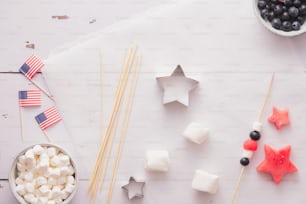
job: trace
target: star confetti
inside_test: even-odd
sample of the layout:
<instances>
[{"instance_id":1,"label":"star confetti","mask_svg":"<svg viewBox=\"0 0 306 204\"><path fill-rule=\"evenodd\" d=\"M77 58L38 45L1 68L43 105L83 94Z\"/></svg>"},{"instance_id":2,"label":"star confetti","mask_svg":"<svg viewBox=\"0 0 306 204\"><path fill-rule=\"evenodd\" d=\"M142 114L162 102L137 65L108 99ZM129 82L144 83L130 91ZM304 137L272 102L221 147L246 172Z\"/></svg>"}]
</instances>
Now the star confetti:
<instances>
[{"instance_id":1,"label":"star confetti","mask_svg":"<svg viewBox=\"0 0 306 204\"><path fill-rule=\"evenodd\" d=\"M257 171L258 171L271 174L273 179L276 184L279 184L283 177L284 176L288 173L291 173L299 171L298 170L295 166L290 160L289 158L290 156L291 146L287 146L279 150L276 150L271 147L267 145L266 144L264 148L265 150L265 160L257 167Z\"/></svg>"},{"instance_id":2,"label":"star confetti","mask_svg":"<svg viewBox=\"0 0 306 204\"><path fill-rule=\"evenodd\" d=\"M275 127L279 130L282 127L290 124L290 119L289 121L288 114L289 116L288 110L282 110L282 111L275 107L273 107L273 112L272 117L271 115L268 119L269 122L274 123Z\"/></svg>"},{"instance_id":3,"label":"star confetti","mask_svg":"<svg viewBox=\"0 0 306 204\"><path fill-rule=\"evenodd\" d=\"M161 77L157 77L156 79L162 88L164 92L163 100L163 104L166 104L174 102L178 102L186 106L190 105L189 104L189 92L196 88L199 82L193 79L186 77L182 68L179 64L170 76Z\"/></svg>"}]
</instances>

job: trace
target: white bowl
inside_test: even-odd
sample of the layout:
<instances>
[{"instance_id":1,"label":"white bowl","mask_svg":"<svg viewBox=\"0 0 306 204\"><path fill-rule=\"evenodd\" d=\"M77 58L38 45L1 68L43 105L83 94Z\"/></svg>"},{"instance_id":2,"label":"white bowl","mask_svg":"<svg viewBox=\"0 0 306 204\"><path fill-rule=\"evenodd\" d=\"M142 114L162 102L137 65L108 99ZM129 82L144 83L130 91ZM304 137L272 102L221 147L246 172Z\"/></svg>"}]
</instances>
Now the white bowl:
<instances>
[{"instance_id":1,"label":"white bowl","mask_svg":"<svg viewBox=\"0 0 306 204\"><path fill-rule=\"evenodd\" d=\"M270 22L263 19L261 16L259 8L258 9L257 4L258 0L253 0L253 6L255 13L255 14L259 20L264 26L265 27L272 32L278 35L287 37L291 37L299 35L304 33L305 31L306 33L306 22L302 25L301 26L300 30L296 31L291 31L287 32L273 28Z\"/></svg>"},{"instance_id":2,"label":"white bowl","mask_svg":"<svg viewBox=\"0 0 306 204\"><path fill-rule=\"evenodd\" d=\"M16 199L22 204L29 204L29 203L25 201L23 197L16 192L16 185L15 181L17 174L17 165L18 159L20 156L25 154L25 152L36 145L39 145L43 147L53 147L59 150L70 158L70 162L75 172L74 176L75 178L75 187L74 191L70 194L68 198L64 200L62 204L68 204L72 199L75 195L78 187L78 178L77 169L75 163L72 159L70 155L62 148L56 145L50 144L35 144L25 149L18 154L13 163L9 174L9 181L10 187Z\"/></svg>"}]
</instances>

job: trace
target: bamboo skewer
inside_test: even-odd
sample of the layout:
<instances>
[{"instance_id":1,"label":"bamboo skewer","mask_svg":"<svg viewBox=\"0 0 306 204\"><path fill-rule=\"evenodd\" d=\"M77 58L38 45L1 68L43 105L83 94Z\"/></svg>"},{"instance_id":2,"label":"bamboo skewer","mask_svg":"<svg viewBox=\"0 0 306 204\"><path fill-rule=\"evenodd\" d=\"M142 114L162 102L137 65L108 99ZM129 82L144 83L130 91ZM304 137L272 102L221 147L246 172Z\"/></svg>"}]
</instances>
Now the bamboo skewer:
<instances>
[{"instance_id":1,"label":"bamboo skewer","mask_svg":"<svg viewBox=\"0 0 306 204\"><path fill-rule=\"evenodd\" d=\"M20 124L20 128L21 138L22 144L24 142L24 138L23 125L23 115L22 108L19 104L19 112Z\"/></svg>"},{"instance_id":2,"label":"bamboo skewer","mask_svg":"<svg viewBox=\"0 0 306 204\"><path fill-rule=\"evenodd\" d=\"M132 81L131 89L128 96L128 100L126 110L124 116L123 127L120 136L120 140L118 145L115 163L113 167L111 179L109 186L107 195L106 204L110 204L112 197L113 189L115 182L115 181L120 160L126 134L130 117L132 111L132 107L134 99L136 88L136 87L138 80L140 65L141 61L141 57L138 57L137 62L136 60L136 65Z\"/></svg>"},{"instance_id":3,"label":"bamboo skewer","mask_svg":"<svg viewBox=\"0 0 306 204\"><path fill-rule=\"evenodd\" d=\"M267 102L270 95L271 94L272 86L274 79L275 73L273 73L265 96L264 101L260 110L257 121L260 122L261 122L263 117L264 111L266 107ZM244 166L242 166L240 172L237 182L235 186L235 188L232 197L231 204L234 204L235 202L236 197L242 180L246 167Z\"/></svg>"},{"instance_id":4,"label":"bamboo skewer","mask_svg":"<svg viewBox=\"0 0 306 204\"><path fill-rule=\"evenodd\" d=\"M94 171L90 180L89 189L91 194L91 198L95 198L96 197L97 189L97 180L100 181L100 176L101 168L103 168L104 160L104 156L102 151L105 149L100 148L98 155L97 161L95 166ZM124 77L125 69L127 66L129 56L127 55L123 66L121 72L119 79L119 82L117 86L117 89L115 97L115 102L114 107L116 106L117 102L116 100L119 96L119 95ZM106 141L104 137L104 140L101 140L101 147L104 146L106 146ZM113 114L115 113L114 111L119 109L115 109L115 108L113 110Z\"/></svg>"},{"instance_id":5,"label":"bamboo skewer","mask_svg":"<svg viewBox=\"0 0 306 204\"><path fill-rule=\"evenodd\" d=\"M53 101L55 101L51 94L49 94L47 90L46 90L40 85L35 81L33 80L28 79L31 83L39 89L48 97Z\"/></svg>"},{"instance_id":6,"label":"bamboo skewer","mask_svg":"<svg viewBox=\"0 0 306 204\"><path fill-rule=\"evenodd\" d=\"M88 189L90 194L91 200L91 202L94 202L98 189L100 185L99 182L101 183L102 182L100 177L101 173L101 168L105 170L105 162L104 162L106 151L108 148L110 137L112 137L114 125L116 122L118 118L118 113L120 109L122 102L128 79L129 73L133 63L136 51L136 47L135 45L130 51L122 69L121 74L120 81L119 81L116 93L114 105L109 124L103 141L102 141L94 169L94 170L91 177Z\"/></svg>"}]
</instances>

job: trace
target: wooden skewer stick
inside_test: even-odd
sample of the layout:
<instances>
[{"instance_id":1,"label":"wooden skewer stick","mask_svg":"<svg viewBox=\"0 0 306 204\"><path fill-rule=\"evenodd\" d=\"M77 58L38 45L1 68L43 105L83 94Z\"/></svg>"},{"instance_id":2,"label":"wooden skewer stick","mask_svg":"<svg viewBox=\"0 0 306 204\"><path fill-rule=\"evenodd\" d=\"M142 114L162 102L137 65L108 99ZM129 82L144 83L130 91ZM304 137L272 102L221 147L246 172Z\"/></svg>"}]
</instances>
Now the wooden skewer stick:
<instances>
[{"instance_id":1,"label":"wooden skewer stick","mask_svg":"<svg viewBox=\"0 0 306 204\"><path fill-rule=\"evenodd\" d=\"M131 113L137 85L140 67L141 61L141 57L138 57L137 62L136 60L136 65L132 81L131 88L130 92L128 96L128 100L126 110L124 116L123 127L120 136L120 141L118 145L115 163L113 167L111 180L109 186L107 196L106 204L110 204L112 197L113 189L115 182L118 168L125 139L128 126Z\"/></svg>"},{"instance_id":2,"label":"wooden skewer stick","mask_svg":"<svg viewBox=\"0 0 306 204\"><path fill-rule=\"evenodd\" d=\"M22 144L24 142L24 138L23 125L23 117L22 106L21 108L19 104L19 112L20 124L20 128L21 138Z\"/></svg>"},{"instance_id":3,"label":"wooden skewer stick","mask_svg":"<svg viewBox=\"0 0 306 204\"><path fill-rule=\"evenodd\" d=\"M264 101L262 106L257 120L260 122L262 121L263 115L267 102L268 99L271 93L272 87L272 86L274 79L275 73L273 73L265 96ZM234 191L232 197L231 204L234 204L239 188L245 171L246 166L242 166L240 172Z\"/></svg>"},{"instance_id":4,"label":"wooden skewer stick","mask_svg":"<svg viewBox=\"0 0 306 204\"><path fill-rule=\"evenodd\" d=\"M45 90L42 86L41 88L41 84L40 86L36 81L32 80L29 79L29 81L39 89L48 97L53 101L55 101L53 97L49 94L47 90Z\"/></svg>"},{"instance_id":5,"label":"wooden skewer stick","mask_svg":"<svg viewBox=\"0 0 306 204\"><path fill-rule=\"evenodd\" d=\"M135 45L130 52L127 62L123 67L123 71L120 73L123 73L123 77L121 78L120 79L115 98L115 101L109 125L106 131L105 137L101 145L95 167L89 184L89 189L91 197L91 201L95 200L96 193L98 189L96 188L100 185L96 182L100 181L100 178L96 177L100 175L99 170L100 172L102 162L105 157L105 153L108 145L109 143L109 139L112 134L113 129L115 121L117 120L118 112L119 112L127 82L132 63L133 63L137 47Z\"/></svg>"},{"instance_id":6,"label":"wooden skewer stick","mask_svg":"<svg viewBox=\"0 0 306 204\"><path fill-rule=\"evenodd\" d=\"M100 148L94 169L93 173L92 174L88 188L89 193L90 191L91 202L94 203L96 196L98 188L99 182L101 182L100 174L101 170L101 168L104 169L104 157L102 154L102 148ZM125 59L124 64L120 73L119 79L119 83L118 83L116 92L115 97L116 95L115 99L118 98L119 92L120 92L123 80L123 76L125 71L126 65L128 61L128 54ZM100 144L101 142L100 146L104 145L104 143L105 141L101 139ZM108 151L108 146L106 146L106 147ZM117 101L113 102L116 103L116 102Z\"/></svg>"},{"instance_id":7,"label":"wooden skewer stick","mask_svg":"<svg viewBox=\"0 0 306 204\"><path fill-rule=\"evenodd\" d=\"M102 148L100 148L98 155L97 161L95 166L94 171L92 175L91 181L89 185L89 190L93 191L90 193L93 194L92 197L95 197L96 191L95 193L97 183L99 179L99 174L101 170L101 165L102 167L103 161ZM128 60L128 54L125 60L124 64L120 73L119 80L119 82L117 86L117 90L116 92L115 99L119 97L119 95L121 88L123 80L124 77L123 77ZM104 145L105 140L101 140L101 144L100 146ZM116 104L116 100L114 103Z\"/></svg>"},{"instance_id":8,"label":"wooden skewer stick","mask_svg":"<svg viewBox=\"0 0 306 204\"><path fill-rule=\"evenodd\" d=\"M52 143L52 141L46 132L47 131L42 130L43 133L47 139L49 143Z\"/></svg>"}]
</instances>

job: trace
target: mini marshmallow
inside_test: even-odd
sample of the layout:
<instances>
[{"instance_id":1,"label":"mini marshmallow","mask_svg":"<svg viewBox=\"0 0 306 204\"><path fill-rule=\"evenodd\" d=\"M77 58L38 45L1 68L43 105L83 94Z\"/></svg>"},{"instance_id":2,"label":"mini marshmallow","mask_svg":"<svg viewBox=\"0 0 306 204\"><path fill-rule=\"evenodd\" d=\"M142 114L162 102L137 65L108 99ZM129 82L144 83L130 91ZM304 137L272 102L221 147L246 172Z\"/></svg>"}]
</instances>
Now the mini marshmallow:
<instances>
[{"instance_id":1,"label":"mini marshmallow","mask_svg":"<svg viewBox=\"0 0 306 204\"><path fill-rule=\"evenodd\" d=\"M24 176L24 180L27 181L32 181L34 176L32 172L26 172Z\"/></svg>"},{"instance_id":2,"label":"mini marshmallow","mask_svg":"<svg viewBox=\"0 0 306 204\"><path fill-rule=\"evenodd\" d=\"M27 171L26 170L26 169L25 165L20 163L19 161L17 164L17 170L21 172Z\"/></svg>"},{"instance_id":3,"label":"mini marshmallow","mask_svg":"<svg viewBox=\"0 0 306 204\"><path fill-rule=\"evenodd\" d=\"M60 204L64 202L63 201L61 198L57 198L54 200L56 204Z\"/></svg>"},{"instance_id":4,"label":"mini marshmallow","mask_svg":"<svg viewBox=\"0 0 306 204\"><path fill-rule=\"evenodd\" d=\"M256 120L253 124L253 130L255 130L259 132L261 132L262 128L262 123L261 123L257 121Z\"/></svg>"},{"instance_id":5,"label":"mini marshmallow","mask_svg":"<svg viewBox=\"0 0 306 204\"><path fill-rule=\"evenodd\" d=\"M63 199L64 200L68 198L70 194L64 190L65 191L61 191L60 194L61 199Z\"/></svg>"},{"instance_id":6,"label":"mini marshmallow","mask_svg":"<svg viewBox=\"0 0 306 204\"><path fill-rule=\"evenodd\" d=\"M33 183L26 183L25 186L25 190L29 193L33 193L35 189L35 187Z\"/></svg>"},{"instance_id":7,"label":"mini marshmallow","mask_svg":"<svg viewBox=\"0 0 306 204\"><path fill-rule=\"evenodd\" d=\"M50 200L46 203L49 204L56 204L55 200Z\"/></svg>"},{"instance_id":8,"label":"mini marshmallow","mask_svg":"<svg viewBox=\"0 0 306 204\"><path fill-rule=\"evenodd\" d=\"M39 190L40 191L42 195L49 195L49 194L51 191L49 187L50 186L44 185L40 187Z\"/></svg>"},{"instance_id":9,"label":"mini marshmallow","mask_svg":"<svg viewBox=\"0 0 306 204\"><path fill-rule=\"evenodd\" d=\"M39 156L39 160L49 160L49 157L47 153L44 153Z\"/></svg>"},{"instance_id":10,"label":"mini marshmallow","mask_svg":"<svg viewBox=\"0 0 306 204\"><path fill-rule=\"evenodd\" d=\"M58 168L51 168L50 171L50 177L55 177L56 178L60 176L60 169Z\"/></svg>"},{"instance_id":11,"label":"mini marshmallow","mask_svg":"<svg viewBox=\"0 0 306 204\"><path fill-rule=\"evenodd\" d=\"M24 185L22 183L21 185L17 185L16 187L16 191L19 195L23 195L22 196L26 194L26 190Z\"/></svg>"},{"instance_id":12,"label":"mini marshmallow","mask_svg":"<svg viewBox=\"0 0 306 204\"><path fill-rule=\"evenodd\" d=\"M44 177L40 176L36 178L35 182L37 186L41 186L47 184L47 179Z\"/></svg>"},{"instance_id":13,"label":"mini marshmallow","mask_svg":"<svg viewBox=\"0 0 306 204\"><path fill-rule=\"evenodd\" d=\"M40 155L44 152L44 148L39 145L35 145L33 148L33 151L35 155Z\"/></svg>"},{"instance_id":14,"label":"mini marshmallow","mask_svg":"<svg viewBox=\"0 0 306 204\"><path fill-rule=\"evenodd\" d=\"M48 197L38 197L38 203L41 204L46 204L48 201Z\"/></svg>"},{"instance_id":15,"label":"mini marshmallow","mask_svg":"<svg viewBox=\"0 0 306 204\"><path fill-rule=\"evenodd\" d=\"M57 182L56 178L51 177L47 179L49 180L47 182L49 186L54 186L58 183Z\"/></svg>"},{"instance_id":16,"label":"mini marshmallow","mask_svg":"<svg viewBox=\"0 0 306 204\"><path fill-rule=\"evenodd\" d=\"M65 166L60 168L60 172L61 176L68 176L70 172L70 171L69 167Z\"/></svg>"},{"instance_id":17,"label":"mini marshmallow","mask_svg":"<svg viewBox=\"0 0 306 204\"><path fill-rule=\"evenodd\" d=\"M72 176L68 176L66 180L67 180L67 184L75 184L75 178Z\"/></svg>"},{"instance_id":18,"label":"mini marshmallow","mask_svg":"<svg viewBox=\"0 0 306 204\"><path fill-rule=\"evenodd\" d=\"M66 155L62 155L60 156L59 157L60 161L60 165L63 166L68 166L70 163L70 158Z\"/></svg>"},{"instance_id":19,"label":"mini marshmallow","mask_svg":"<svg viewBox=\"0 0 306 204\"><path fill-rule=\"evenodd\" d=\"M61 194L60 195L61 189L59 186L54 186L51 191L50 196L51 199L54 199L60 196Z\"/></svg>"},{"instance_id":20,"label":"mini marshmallow","mask_svg":"<svg viewBox=\"0 0 306 204\"><path fill-rule=\"evenodd\" d=\"M32 198L30 203L33 204L40 204L38 202L38 198L34 197Z\"/></svg>"},{"instance_id":21,"label":"mini marshmallow","mask_svg":"<svg viewBox=\"0 0 306 204\"><path fill-rule=\"evenodd\" d=\"M24 165L27 170L33 170L31 169L35 168L36 164L36 161L34 157L25 157L25 161Z\"/></svg>"},{"instance_id":22,"label":"mini marshmallow","mask_svg":"<svg viewBox=\"0 0 306 204\"><path fill-rule=\"evenodd\" d=\"M47 153L49 157L52 157L56 155L57 153L56 149L54 147L50 147L47 149Z\"/></svg>"},{"instance_id":23,"label":"mini marshmallow","mask_svg":"<svg viewBox=\"0 0 306 204\"><path fill-rule=\"evenodd\" d=\"M61 185L66 184L66 177L64 176L62 176L58 178L57 181L57 185Z\"/></svg>"},{"instance_id":24,"label":"mini marshmallow","mask_svg":"<svg viewBox=\"0 0 306 204\"><path fill-rule=\"evenodd\" d=\"M242 158L245 157L250 159L253 155L253 151L247 150L244 149L242 153Z\"/></svg>"},{"instance_id":25,"label":"mini marshmallow","mask_svg":"<svg viewBox=\"0 0 306 204\"><path fill-rule=\"evenodd\" d=\"M202 170L196 170L194 176L192 183L192 188L199 191L207 192L213 194L215 194L217 191L218 187L218 183L219 177L215 175L209 173Z\"/></svg>"},{"instance_id":26,"label":"mini marshmallow","mask_svg":"<svg viewBox=\"0 0 306 204\"><path fill-rule=\"evenodd\" d=\"M192 142L193 142L197 144L201 144L205 141L206 141L209 136L209 129L207 128L202 127L202 125L198 123L192 122L186 128L183 134L185 138Z\"/></svg>"},{"instance_id":27,"label":"mini marshmallow","mask_svg":"<svg viewBox=\"0 0 306 204\"><path fill-rule=\"evenodd\" d=\"M69 193L70 194L74 191L75 187L75 185L69 184L67 184L64 190L65 191Z\"/></svg>"},{"instance_id":28,"label":"mini marshmallow","mask_svg":"<svg viewBox=\"0 0 306 204\"><path fill-rule=\"evenodd\" d=\"M68 175L73 175L75 173L74 168L70 165L68 166L69 170Z\"/></svg>"},{"instance_id":29,"label":"mini marshmallow","mask_svg":"<svg viewBox=\"0 0 306 204\"><path fill-rule=\"evenodd\" d=\"M34 154L33 149L28 149L30 150L27 150L25 154L25 158L34 158Z\"/></svg>"},{"instance_id":30,"label":"mini marshmallow","mask_svg":"<svg viewBox=\"0 0 306 204\"><path fill-rule=\"evenodd\" d=\"M53 156L50 162L51 165L55 167L59 166L60 162L60 160L58 156L54 156L54 158Z\"/></svg>"},{"instance_id":31,"label":"mini marshmallow","mask_svg":"<svg viewBox=\"0 0 306 204\"><path fill-rule=\"evenodd\" d=\"M24 182L24 180L22 178L18 177L15 179L15 183L18 185L25 183Z\"/></svg>"},{"instance_id":32,"label":"mini marshmallow","mask_svg":"<svg viewBox=\"0 0 306 204\"><path fill-rule=\"evenodd\" d=\"M159 150L150 150L146 152L146 168L147 170L164 172L168 171L169 167L169 161L170 163L169 155L167 151Z\"/></svg>"},{"instance_id":33,"label":"mini marshmallow","mask_svg":"<svg viewBox=\"0 0 306 204\"><path fill-rule=\"evenodd\" d=\"M18 158L18 162L21 164L25 164L25 159L26 159L25 155L23 155Z\"/></svg>"},{"instance_id":34,"label":"mini marshmallow","mask_svg":"<svg viewBox=\"0 0 306 204\"><path fill-rule=\"evenodd\" d=\"M31 203L31 200L36 196L32 195L34 194L28 193L24 195L25 202L26 201L29 203Z\"/></svg>"}]
</instances>

